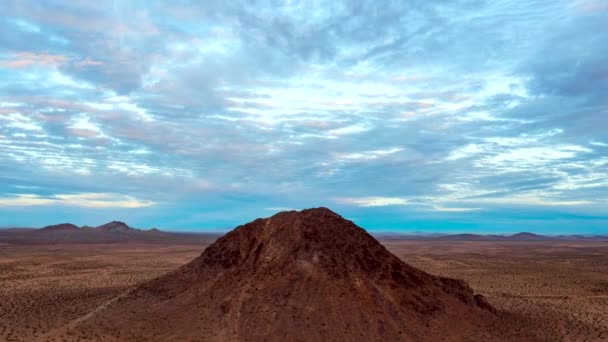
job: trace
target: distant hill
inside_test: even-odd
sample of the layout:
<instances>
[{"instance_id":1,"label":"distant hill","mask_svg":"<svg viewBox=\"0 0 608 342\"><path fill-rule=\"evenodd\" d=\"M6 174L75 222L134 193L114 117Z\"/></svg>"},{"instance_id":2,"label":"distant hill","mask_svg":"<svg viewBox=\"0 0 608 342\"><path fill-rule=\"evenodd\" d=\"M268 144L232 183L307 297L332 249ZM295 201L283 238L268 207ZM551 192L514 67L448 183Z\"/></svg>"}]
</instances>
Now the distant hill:
<instances>
[{"instance_id":1,"label":"distant hill","mask_svg":"<svg viewBox=\"0 0 608 342\"><path fill-rule=\"evenodd\" d=\"M528 232L522 232L511 235L503 235L491 234L487 235L481 234L450 234L440 235L436 234L422 235L411 235L401 234L379 235L379 239L390 240L397 240L401 239L408 240L425 240L448 241L500 241L511 242L542 241L578 240L607 240L608 236L603 236L597 235L593 236L571 235L548 236L536 234Z\"/></svg>"},{"instance_id":2,"label":"distant hill","mask_svg":"<svg viewBox=\"0 0 608 342\"><path fill-rule=\"evenodd\" d=\"M123 222L117 221L113 221L97 227L95 229L106 232L123 233L129 233L137 231L141 231L130 227L126 224Z\"/></svg>"},{"instance_id":3,"label":"distant hill","mask_svg":"<svg viewBox=\"0 0 608 342\"><path fill-rule=\"evenodd\" d=\"M541 240L551 239L554 237L550 237L531 233L527 232L522 232L509 236L511 237L507 237L511 240L530 241Z\"/></svg>"},{"instance_id":4,"label":"distant hill","mask_svg":"<svg viewBox=\"0 0 608 342\"><path fill-rule=\"evenodd\" d=\"M456 234L452 235L445 235L437 237L437 239L441 240L464 241L476 241L493 240L497 240L503 238L502 236L494 235L489 235L469 234Z\"/></svg>"},{"instance_id":5,"label":"distant hill","mask_svg":"<svg viewBox=\"0 0 608 342\"><path fill-rule=\"evenodd\" d=\"M87 226L79 227L70 223L63 223L54 225L50 225L39 229L8 229L0 230L0 242L4 243L25 244L47 244L92 243L147 242L165 242L194 244L201 243L209 243L213 241L218 237L214 234L180 233L165 232L155 228L150 230L144 230L133 228L123 222L117 221L112 221L96 227Z\"/></svg>"},{"instance_id":6,"label":"distant hill","mask_svg":"<svg viewBox=\"0 0 608 342\"><path fill-rule=\"evenodd\" d=\"M34 228L16 227L2 227L4 228L0 228L0 232L23 232L37 230Z\"/></svg>"},{"instance_id":7,"label":"distant hill","mask_svg":"<svg viewBox=\"0 0 608 342\"><path fill-rule=\"evenodd\" d=\"M63 224L59 224L47 226L40 229L39 232L61 231L76 231L81 229L77 226L69 223L61 223Z\"/></svg>"},{"instance_id":8,"label":"distant hill","mask_svg":"<svg viewBox=\"0 0 608 342\"><path fill-rule=\"evenodd\" d=\"M130 227L127 223L119 221L112 221L99 226L86 226L79 227L70 223L63 223L46 226L40 229L30 228L0 228L0 243L32 243L36 244L55 243L103 243L126 242L165 242L188 243L208 243L215 240L220 234L214 233L180 233L163 231L156 228L145 230ZM405 234L394 233L377 233L372 235L381 240L422 240L445 241L503 241L520 242L574 240L593 240L608 241L608 236L596 235L592 236L572 235L547 236L526 232L521 232L513 235L479 234L440 234L436 233L426 234L421 232Z\"/></svg>"}]
</instances>

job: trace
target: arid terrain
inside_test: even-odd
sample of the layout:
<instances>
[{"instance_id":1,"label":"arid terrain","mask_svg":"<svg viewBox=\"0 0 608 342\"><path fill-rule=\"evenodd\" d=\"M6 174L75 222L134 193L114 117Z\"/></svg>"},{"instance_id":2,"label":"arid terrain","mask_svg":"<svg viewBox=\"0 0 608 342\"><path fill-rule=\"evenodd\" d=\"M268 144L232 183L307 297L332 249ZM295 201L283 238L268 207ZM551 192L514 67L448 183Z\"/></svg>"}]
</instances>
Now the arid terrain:
<instances>
[{"instance_id":1,"label":"arid terrain","mask_svg":"<svg viewBox=\"0 0 608 342\"><path fill-rule=\"evenodd\" d=\"M407 263L433 274L466 280L476 292L484 295L499 312L508 312L530 323L525 329L536 328L537 336L548 341L608 341L608 241L521 241L515 242L493 241L472 242L464 241L402 240L393 239L381 241L392 252ZM126 243L77 245L73 244L33 245L13 243L0 244L0 341L36 341L67 324L88 315L102 305L124 293L136 284L169 272L199 256L207 244L161 243L157 242L144 244ZM57 340L73 340L69 335L57 335Z\"/></svg>"},{"instance_id":2,"label":"arid terrain","mask_svg":"<svg viewBox=\"0 0 608 342\"><path fill-rule=\"evenodd\" d=\"M0 341L36 341L38 336L63 325L86 314L140 282L161 275L191 260L200 254L205 245L188 245L136 244L116 243L117 244L57 245L0 245Z\"/></svg>"},{"instance_id":3,"label":"arid terrain","mask_svg":"<svg viewBox=\"0 0 608 342\"><path fill-rule=\"evenodd\" d=\"M584 241L496 242L438 241L409 241L382 241L386 247L403 260L430 273L464 279L477 291L485 295L491 304L499 310L518 314L537 324L537 331L545 331L547 341L608 341L608 241Z\"/></svg>"}]
</instances>

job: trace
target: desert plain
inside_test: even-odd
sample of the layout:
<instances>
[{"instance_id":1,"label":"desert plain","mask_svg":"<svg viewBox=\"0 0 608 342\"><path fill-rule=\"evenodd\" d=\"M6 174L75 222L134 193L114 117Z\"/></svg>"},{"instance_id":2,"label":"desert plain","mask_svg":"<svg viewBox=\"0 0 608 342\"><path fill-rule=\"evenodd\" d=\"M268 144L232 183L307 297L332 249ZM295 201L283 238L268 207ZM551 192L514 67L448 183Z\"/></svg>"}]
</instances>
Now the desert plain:
<instances>
[{"instance_id":1,"label":"desert plain","mask_svg":"<svg viewBox=\"0 0 608 342\"><path fill-rule=\"evenodd\" d=\"M500 313L512 315L530 323L527 329L537 329L538 339L550 341L608 341L608 241L597 240L523 241L439 241L431 239L391 239L380 240L389 250L407 263L433 274L466 280L477 293L482 293ZM140 282L160 276L199 256L210 242L187 243L183 241L144 243L78 244L42 244L0 243L0 341L43 341L52 336L52 340L72 340L70 336L54 335L63 326L88 315L101 306L127 291Z\"/></svg>"}]
</instances>

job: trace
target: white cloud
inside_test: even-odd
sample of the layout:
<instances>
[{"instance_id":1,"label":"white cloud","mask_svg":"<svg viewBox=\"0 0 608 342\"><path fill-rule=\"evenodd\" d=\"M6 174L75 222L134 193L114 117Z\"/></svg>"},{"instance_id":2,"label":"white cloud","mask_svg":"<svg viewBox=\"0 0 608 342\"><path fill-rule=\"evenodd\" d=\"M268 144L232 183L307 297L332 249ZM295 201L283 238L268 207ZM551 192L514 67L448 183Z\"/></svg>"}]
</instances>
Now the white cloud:
<instances>
[{"instance_id":1,"label":"white cloud","mask_svg":"<svg viewBox=\"0 0 608 342\"><path fill-rule=\"evenodd\" d=\"M336 201L346 204L351 204L356 205L362 207L369 207L390 206L394 206L407 205L411 203L406 199L398 197L363 197L359 198L340 198Z\"/></svg>"},{"instance_id":2,"label":"white cloud","mask_svg":"<svg viewBox=\"0 0 608 342\"><path fill-rule=\"evenodd\" d=\"M104 136L104 135L100 128L96 125L91 122L88 115L81 114L77 116L73 117L68 127L69 131L74 135L80 137L100 137Z\"/></svg>"},{"instance_id":3,"label":"white cloud","mask_svg":"<svg viewBox=\"0 0 608 342\"><path fill-rule=\"evenodd\" d=\"M481 210L481 208L458 207L448 207L437 206L433 207L434 212L435 211L444 212L467 212Z\"/></svg>"},{"instance_id":4,"label":"white cloud","mask_svg":"<svg viewBox=\"0 0 608 342\"><path fill-rule=\"evenodd\" d=\"M533 194L516 194L507 196L494 198L484 198L472 200L463 200L464 202L481 203L499 204L535 206L574 206L590 204L594 202L583 200L565 200L547 197L543 197Z\"/></svg>"},{"instance_id":5,"label":"white cloud","mask_svg":"<svg viewBox=\"0 0 608 342\"><path fill-rule=\"evenodd\" d=\"M376 150L348 153L340 153L336 155L336 159L340 161L350 161L373 160L385 157L394 154L403 150L404 149L399 147L390 148Z\"/></svg>"},{"instance_id":6,"label":"white cloud","mask_svg":"<svg viewBox=\"0 0 608 342\"><path fill-rule=\"evenodd\" d=\"M360 124L355 124L327 131L328 136L334 138L344 135L356 134L365 132L370 130L373 128L369 125L364 123L358 123Z\"/></svg>"},{"instance_id":7,"label":"white cloud","mask_svg":"<svg viewBox=\"0 0 608 342\"><path fill-rule=\"evenodd\" d=\"M269 208L265 208L265 210L270 211L277 212L286 211L290 211L295 210L295 209L287 207L267 207Z\"/></svg>"},{"instance_id":8,"label":"white cloud","mask_svg":"<svg viewBox=\"0 0 608 342\"><path fill-rule=\"evenodd\" d=\"M447 159L448 160L456 160L474 156L483 152L484 151L484 147L483 145L475 144L469 144L465 146L455 150L451 152Z\"/></svg>"},{"instance_id":9,"label":"white cloud","mask_svg":"<svg viewBox=\"0 0 608 342\"><path fill-rule=\"evenodd\" d=\"M552 129L541 133L531 134L527 134L525 133L515 137L488 137L483 139L483 141L505 147L528 146L542 142L542 140L560 135L564 131L561 129Z\"/></svg>"},{"instance_id":10,"label":"white cloud","mask_svg":"<svg viewBox=\"0 0 608 342\"><path fill-rule=\"evenodd\" d=\"M79 207L102 208L139 208L153 206L157 202L141 200L131 196L108 193L82 193L78 194L59 194L48 196L42 196L34 194L18 194L8 197L0 197L0 206L32 206L55 205L59 205Z\"/></svg>"},{"instance_id":11,"label":"white cloud","mask_svg":"<svg viewBox=\"0 0 608 342\"><path fill-rule=\"evenodd\" d=\"M30 131L42 131L42 127L36 122L30 118L20 113L16 112L14 112L4 115L0 115L0 120L8 122L7 126L18 129Z\"/></svg>"},{"instance_id":12,"label":"white cloud","mask_svg":"<svg viewBox=\"0 0 608 342\"><path fill-rule=\"evenodd\" d=\"M573 145L564 145L551 147L547 146L539 147L529 147L512 149L495 155L483 158L475 162L475 166L491 166L511 168L516 170L532 166L541 166L557 160L568 159L576 157L580 153L592 152L592 150L579 146Z\"/></svg>"},{"instance_id":13,"label":"white cloud","mask_svg":"<svg viewBox=\"0 0 608 342\"><path fill-rule=\"evenodd\" d=\"M432 202L441 203L461 204L477 206L490 205L536 206L544 206L548 207L557 206L576 206L594 203L586 199L564 199L560 192L554 191L539 190L516 193L508 193L508 189L490 189L466 183L455 183L453 184L439 184L438 187L442 192L433 197L429 197L425 200ZM492 197L497 193L506 193L500 196Z\"/></svg>"}]
</instances>

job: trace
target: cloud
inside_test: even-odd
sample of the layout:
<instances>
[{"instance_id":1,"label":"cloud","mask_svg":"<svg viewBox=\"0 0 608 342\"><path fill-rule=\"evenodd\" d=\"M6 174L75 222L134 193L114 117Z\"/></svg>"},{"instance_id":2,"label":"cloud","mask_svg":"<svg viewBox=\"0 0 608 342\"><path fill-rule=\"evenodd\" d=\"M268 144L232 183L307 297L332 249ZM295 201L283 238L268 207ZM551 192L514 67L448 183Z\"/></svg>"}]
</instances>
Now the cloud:
<instances>
[{"instance_id":1,"label":"cloud","mask_svg":"<svg viewBox=\"0 0 608 342\"><path fill-rule=\"evenodd\" d=\"M14 201L19 186L36 186L37 197L23 200L58 203L71 200L56 198L54 194L102 193L127 194L165 204L141 220L180 220L193 227L211 217L223 225L242 222L265 208L335 205L353 217L359 210L380 221L406 222L418 214L420 225L432 219L458 217L482 224L491 212L500 222L515 223L512 211L527 208L550 215L600 215L608 194L605 141L608 87L605 64L608 42L605 27L608 15L599 1L557 2L434 2L422 1L382 3L366 0L277 4L212 1L205 2L106 4L94 2L3 2L0 45L0 194Z\"/></svg>"},{"instance_id":2,"label":"cloud","mask_svg":"<svg viewBox=\"0 0 608 342\"><path fill-rule=\"evenodd\" d=\"M10 110L8 110L0 117L0 121L4 121L7 122L7 126L15 129L29 131L42 131L42 127L34 120L26 116L25 116L18 112L14 112Z\"/></svg>"},{"instance_id":3,"label":"cloud","mask_svg":"<svg viewBox=\"0 0 608 342\"><path fill-rule=\"evenodd\" d=\"M0 206L29 206L46 205L53 204L55 201L52 199L44 198L34 194L17 194L11 197L0 198Z\"/></svg>"},{"instance_id":4,"label":"cloud","mask_svg":"<svg viewBox=\"0 0 608 342\"><path fill-rule=\"evenodd\" d=\"M449 160L455 160L469 157L480 154L484 151L483 146L476 144L469 144L465 146L451 152L449 156L446 158Z\"/></svg>"},{"instance_id":5,"label":"cloud","mask_svg":"<svg viewBox=\"0 0 608 342\"><path fill-rule=\"evenodd\" d=\"M67 56L48 54L38 54L30 52L20 52L12 54L12 57L2 60L0 60L0 67L7 68L17 69L30 67L35 66L57 67L65 64L68 60Z\"/></svg>"},{"instance_id":6,"label":"cloud","mask_svg":"<svg viewBox=\"0 0 608 342\"><path fill-rule=\"evenodd\" d=\"M362 198L341 198L337 200L339 203L350 204L356 205L362 207L373 207L392 206L396 206L407 205L411 203L407 200L402 198L394 197L364 197Z\"/></svg>"},{"instance_id":7,"label":"cloud","mask_svg":"<svg viewBox=\"0 0 608 342\"><path fill-rule=\"evenodd\" d=\"M597 0L580 0L575 2L575 6L576 10L582 13L589 13L604 12L608 11L608 5L605 1Z\"/></svg>"},{"instance_id":8,"label":"cloud","mask_svg":"<svg viewBox=\"0 0 608 342\"><path fill-rule=\"evenodd\" d=\"M481 210L481 208L477 208L459 207L445 207L435 206L437 207L433 207L434 212L435 211L444 212L468 212L472 211Z\"/></svg>"},{"instance_id":9,"label":"cloud","mask_svg":"<svg viewBox=\"0 0 608 342\"><path fill-rule=\"evenodd\" d=\"M104 64L103 62L96 60L94 60L89 57L85 57L85 58L73 64L77 67L80 68L99 67L103 66Z\"/></svg>"},{"instance_id":10,"label":"cloud","mask_svg":"<svg viewBox=\"0 0 608 342\"><path fill-rule=\"evenodd\" d=\"M474 199L463 199L461 202L484 203L504 205L527 206L543 206L547 207L560 206L577 206L590 204L594 201L586 200L573 200L554 198L549 194L536 194L533 192L528 194L518 194L499 197L481 197Z\"/></svg>"},{"instance_id":11,"label":"cloud","mask_svg":"<svg viewBox=\"0 0 608 342\"><path fill-rule=\"evenodd\" d=\"M496 166L496 168L517 169L522 169L540 165L546 165L554 161L574 158L580 153L590 153L592 150L580 146L567 145L563 146L545 147L529 147L512 149L502 153L497 154L488 158L484 158L478 161L478 163Z\"/></svg>"},{"instance_id":12,"label":"cloud","mask_svg":"<svg viewBox=\"0 0 608 342\"><path fill-rule=\"evenodd\" d=\"M374 160L380 158L386 157L399 152L404 149L399 147L395 147L393 148L358 152L346 153L337 154L336 158L341 161L349 161Z\"/></svg>"},{"instance_id":13,"label":"cloud","mask_svg":"<svg viewBox=\"0 0 608 342\"><path fill-rule=\"evenodd\" d=\"M142 208L152 206L156 204L155 202L140 200L130 196L107 193L83 193L79 194L59 194L48 196L42 196L34 194L16 194L11 197L0 197L0 206L20 206L24 207L37 206L60 205L65 206L95 208Z\"/></svg>"},{"instance_id":14,"label":"cloud","mask_svg":"<svg viewBox=\"0 0 608 342\"><path fill-rule=\"evenodd\" d=\"M270 208L265 208L266 210L276 212L286 211L290 211L295 210L295 209L287 207L268 207Z\"/></svg>"}]
</instances>

